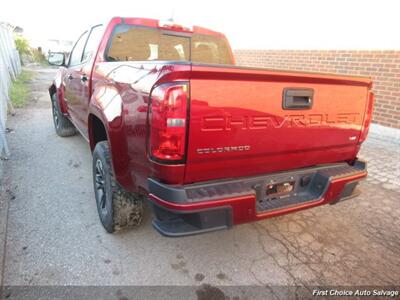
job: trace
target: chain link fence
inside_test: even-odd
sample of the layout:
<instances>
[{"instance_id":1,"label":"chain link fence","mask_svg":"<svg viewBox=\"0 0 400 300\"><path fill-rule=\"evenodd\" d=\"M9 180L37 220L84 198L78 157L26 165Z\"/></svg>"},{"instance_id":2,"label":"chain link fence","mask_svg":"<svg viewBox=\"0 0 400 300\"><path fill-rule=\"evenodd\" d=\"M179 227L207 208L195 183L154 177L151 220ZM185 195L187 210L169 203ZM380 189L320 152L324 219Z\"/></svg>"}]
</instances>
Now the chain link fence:
<instances>
[{"instance_id":1,"label":"chain link fence","mask_svg":"<svg viewBox=\"0 0 400 300\"><path fill-rule=\"evenodd\" d=\"M0 24L0 157L8 157L9 151L5 134L6 122L8 110L9 108L13 114L13 108L9 96L9 91L12 80L15 80L21 71L20 57L15 45L14 39L11 30Z\"/></svg>"}]
</instances>

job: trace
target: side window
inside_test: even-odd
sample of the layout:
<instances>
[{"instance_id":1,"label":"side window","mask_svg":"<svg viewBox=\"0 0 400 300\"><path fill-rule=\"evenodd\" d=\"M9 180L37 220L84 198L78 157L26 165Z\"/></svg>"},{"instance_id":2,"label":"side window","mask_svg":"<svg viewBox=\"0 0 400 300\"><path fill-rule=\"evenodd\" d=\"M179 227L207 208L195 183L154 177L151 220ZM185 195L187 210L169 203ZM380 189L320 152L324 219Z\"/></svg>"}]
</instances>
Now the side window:
<instances>
[{"instance_id":1,"label":"side window","mask_svg":"<svg viewBox=\"0 0 400 300\"><path fill-rule=\"evenodd\" d=\"M94 55L95 55L104 32L102 24L97 26L93 27L91 31L84 50L82 61L84 62L88 60Z\"/></svg>"},{"instance_id":2,"label":"side window","mask_svg":"<svg viewBox=\"0 0 400 300\"><path fill-rule=\"evenodd\" d=\"M88 35L88 34L87 30L84 34L82 34L78 41L76 43L71 53L69 61L69 66L74 66L80 64L82 60L83 49L84 49Z\"/></svg>"}]
</instances>

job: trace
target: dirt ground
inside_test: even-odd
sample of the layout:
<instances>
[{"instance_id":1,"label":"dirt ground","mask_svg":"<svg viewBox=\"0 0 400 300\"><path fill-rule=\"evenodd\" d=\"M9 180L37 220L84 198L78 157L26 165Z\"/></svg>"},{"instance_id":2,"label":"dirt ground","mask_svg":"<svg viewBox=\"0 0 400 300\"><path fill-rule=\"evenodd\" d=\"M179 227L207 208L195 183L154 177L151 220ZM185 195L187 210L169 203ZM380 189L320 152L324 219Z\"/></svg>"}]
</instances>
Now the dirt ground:
<instances>
[{"instance_id":1,"label":"dirt ground","mask_svg":"<svg viewBox=\"0 0 400 300\"><path fill-rule=\"evenodd\" d=\"M18 110L16 116L10 117L7 126L13 130L7 135L12 155L4 164L3 195L0 205L0 231L5 237L5 252L2 276L4 286L59 286L64 285L87 286L184 286L195 287L191 295L199 300L208 295L223 295L223 286L262 286L271 298L286 298L277 292L265 288L265 286L301 285L310 286L379 286L398 285L400 281L400 193L399 147L394 144L380 142L371 137L363 146L360 156L369 162L370 177L361 184L362 195L357 198L333 206L329 205L255 223L237 226L230 230L176 239L163 237L152 228L150 212L146 217L142 226L134 230L114 235L107 234L98 220L92 185L91 154L88 145L80 135L69 138L59 138L53 128L50 103L47 88L54 74L54 69L36 69L37 75L32 82L32 100L27 107ZM128 299L119 290L111 299ZM231 292L231 297L246 298L239 292ZM13 300L14 293L6 291L5 296Z\"/></svg>"}]
</instances>

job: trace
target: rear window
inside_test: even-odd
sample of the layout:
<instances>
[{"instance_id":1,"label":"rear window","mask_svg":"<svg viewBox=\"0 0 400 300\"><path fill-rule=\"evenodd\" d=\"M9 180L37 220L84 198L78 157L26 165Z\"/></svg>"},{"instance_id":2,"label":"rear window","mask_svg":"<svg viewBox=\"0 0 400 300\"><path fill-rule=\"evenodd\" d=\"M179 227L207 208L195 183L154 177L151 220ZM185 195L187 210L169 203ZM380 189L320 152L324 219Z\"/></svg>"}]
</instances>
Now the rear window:
<instances>
[{"instance_id":1,"label":"rear window","mask_svg":"<svg viewBox=\"0 0 400 300\"><path fill-rule=\"evenodd\" d=\"M220 64L232 64L232 61L229 48L225 39L219 38L214 36L198 34L182 35L171 34L171 31L164 31L159 29L133 26L124 24L118 25L115 29L106 53L106 59L109 61L192 61L197 63Z\"/></svg>"}]
</instances>

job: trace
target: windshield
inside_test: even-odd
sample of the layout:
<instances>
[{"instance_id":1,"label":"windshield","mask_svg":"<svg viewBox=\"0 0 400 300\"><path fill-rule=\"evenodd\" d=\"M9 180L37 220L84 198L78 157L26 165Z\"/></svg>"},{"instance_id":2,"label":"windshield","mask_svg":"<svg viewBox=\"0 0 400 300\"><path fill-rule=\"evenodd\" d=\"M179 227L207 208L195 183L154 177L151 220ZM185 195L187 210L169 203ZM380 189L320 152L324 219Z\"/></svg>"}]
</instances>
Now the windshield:
<instances>
[{"instance_id":1,"label":"windshield","mask_svg":"<svg viewBox=\"0 0 400 300\"><path fill-rule=\"evenodd\" d=\"M110 43L106 52L106 60L111 61L189 61L198 63L219 64L233 64L229 48L225 39L210 35L197 34L183 35L176 35L170 31L165 32L160 29L121 24L116 27L112 36Z\"/></svg>"}]
</instances>

